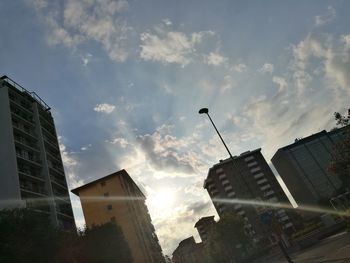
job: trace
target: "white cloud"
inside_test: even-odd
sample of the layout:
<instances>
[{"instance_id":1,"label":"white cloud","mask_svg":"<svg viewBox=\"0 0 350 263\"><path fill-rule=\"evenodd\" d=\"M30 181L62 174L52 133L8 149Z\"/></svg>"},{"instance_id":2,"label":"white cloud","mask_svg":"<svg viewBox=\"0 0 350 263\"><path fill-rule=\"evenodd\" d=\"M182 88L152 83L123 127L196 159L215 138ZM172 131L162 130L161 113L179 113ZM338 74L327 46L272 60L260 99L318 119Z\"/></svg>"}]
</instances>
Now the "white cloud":
<instances>
[{"instance_id":1,"label":"white cloud","mask_svg":"<svg viewBox=\"0 0 350 263\"><path fill-rule=\"evenodd\" d=\"M109 142L113 144L118 145L122 148L126 148L126 146L130 144L129 143L125 138L117 137L119 138L115 138L111 141Z\"/></svg>"},{"instance_id":2,"label":"white cloud","mask_svg":"<svg viewBox=\"0 0 350 263\"><path fill-rule=\"evenodd\" d=\"M94 107L94 111L99 112L101 112L109 114L115 110L115 106L107 103L101 103L103 104L98 104Z\"/></svg>"},{"instance_id":3,"label":"white cloud","mask_svg":"<svg viewBox=\"0 0 350 263\"><path fill-rule=\"evenodd\" d=\"M332 6L328 6L326 14L320 15L315 16L315 25L317 26L321 26L326 24L332 21L336 18L336 11Z\"/></svg>"},{"instance_id":4,"label":"white cloud","mask_svg":"<svg viewBox=\"0 0 350 263\"><path fill-rule=\"evenodd\" d=\"M274 69L274 65L269 63L265 63L259 70L259 72L266 73L273 73Z\"/></svg>"},{"instance_id":5,"label":"white cloud","mask_svg":"<svg viewBox=\"0 0 350 263\"><path fill-rule=\"evenodd\" d=\"M77 49L81 43L88 41L95 41L100 44L112 60L123 62L128 58L130 52L129 43L129 36L132 30L122 15L128 8L128 2L124 0L113 1L109 0L102 1L96 0L87 1L71 0L61 3L57 1L46 1L33 0L32 4L44 19L49 27L47 39L50 45L57 45L61 44L70 48Z\"/></svg>"},{"instance_id":6,"label":"white cloud","mask_svg":"<svg viewBox=\"0 0 350 263\"><path fill-rule=\"evenodd\" d=\"M285 79L281 77L275 76L274 76L272 80L274 83L278 84L279 87L278 92L283 92L287 90L288 86L288 85Z\"/></svg>"},{"instance_id":7,"label":"white cloud","mask_svg":"<svg viewBox=\"0 0 350 263\"><path fill-rule=\"evenodd\" d=\"M86 55L82 55L81 58L82 61L84 66L87 66L89 63L92 56L92 54L88 53Z\"/></svg>"},{"instance_id":8,"label":"white cloud","mask_svg":"<svg viewBox=\"0 0 350 263\"><path fill-rule=\"evenodd\" d=\"M74 157L74 153L68 151L63 143L63 139L60 135L58 138L59 142L59 149L60 147L62 161L65 169L65 173L67 180L67 182L71 189L81 185L82 184L82 180L78 177L74 171L75 168L79 165L78 160Z\"/></svg>"},{"instance_id":9,"label":"white cloud","mask_svg":"<svg viewBox=\"0 0 350 263\"><path fill-rule=\"evenodd\" d=\"M203 42L204 37L215 35L212 31L207 31L195 32L188 35L182 32L174 31L169 32L161 28L155 28L156 33L155 34L148 32L142 33L140 37L141 41L141 46L140 57L147 61L156 61L161 62L165 64L180 64L184 66L192 62L196 53L196 46Z\"/></svg>"},{"instance_id":10,"label":"white cloud","mask_svg":"<svg viewBox=\"0 0 350 263\"><path fill-rule=\"evenodd\" d=\"M209 65L218 66L224 63L227 59L218 53L214 52L210 52L209 55L205 56L205 62Z\"/></svg>"},{"instance_id":11,"label":"white cloud","mask_svg":"<svg viewBox=\"0 0 350 263\"><path fill-rule=\"evenodd\" d=\"M240 73L247 71L247 66L245 64L241 63L235 65L232 67L232 71L233 70Z\"/></svg>"},{"instance_id":12,"label":"white cloud","mask_svg":"<svg viewBox=\"0 0 350 263\"><path fill-rule=\"evenodd\" d=\"M170 19L169 18L165 18L163 21L165 25L170 26L172 25L172 23Z\"/></svg>"}]
</instances>

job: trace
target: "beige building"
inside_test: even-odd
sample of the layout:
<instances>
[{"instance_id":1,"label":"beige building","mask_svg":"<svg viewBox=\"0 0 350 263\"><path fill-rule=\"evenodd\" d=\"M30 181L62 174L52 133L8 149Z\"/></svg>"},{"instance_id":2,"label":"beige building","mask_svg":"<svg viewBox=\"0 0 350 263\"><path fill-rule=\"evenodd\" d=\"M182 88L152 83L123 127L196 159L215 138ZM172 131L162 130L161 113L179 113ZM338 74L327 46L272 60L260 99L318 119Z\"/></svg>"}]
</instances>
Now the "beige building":
<instances>
[{"instance_id":1,"label":"beige building","mask_svg":"<svg viewBox=\"0 0 350 263\"><path fill-rule=\"evenodd\" d=\"M72 190L72 192L80 197L86 224L89 227L109 222L116 222L121 228L130 248L134 263L155 263L164 262L162 252L145 202L146 197L125 170L121 170Z\"/></svg>"}]
</instances>

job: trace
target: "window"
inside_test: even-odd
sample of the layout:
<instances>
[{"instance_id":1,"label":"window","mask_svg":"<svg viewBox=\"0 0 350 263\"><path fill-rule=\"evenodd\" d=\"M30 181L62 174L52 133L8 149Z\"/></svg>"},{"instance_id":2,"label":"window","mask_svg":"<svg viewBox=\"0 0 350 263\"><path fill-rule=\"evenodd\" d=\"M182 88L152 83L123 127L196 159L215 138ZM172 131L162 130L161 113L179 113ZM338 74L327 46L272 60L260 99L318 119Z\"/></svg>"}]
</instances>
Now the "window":
<instances>
[{"instance_id":1,"label":"window","mask_svg":"<svg viewBox=\"0 0 350 263\"><path fill-rule=\"evenodd\" d=\"M112 210L112 205L107 205L107 210Z\"/></svg>"},{"instance_id":2,"label":"window","mask_svg":"<svg viewBox=\"0 0 350 263\"><path fill-rule=\"evenodd\" d=\"M105 192L107 193L104 193L104 197L109 197L109 192Z\"/></svg>"},{"instance_id":3,"label":"window","mask_svg":"<svg viewBox=\"0 0 350 263\"><path fill-rule=\"evenodd\" d=\"M104 181L103 180L100 184L102 187L106 185L106 182Z\"/></svg>"}]
</instances>

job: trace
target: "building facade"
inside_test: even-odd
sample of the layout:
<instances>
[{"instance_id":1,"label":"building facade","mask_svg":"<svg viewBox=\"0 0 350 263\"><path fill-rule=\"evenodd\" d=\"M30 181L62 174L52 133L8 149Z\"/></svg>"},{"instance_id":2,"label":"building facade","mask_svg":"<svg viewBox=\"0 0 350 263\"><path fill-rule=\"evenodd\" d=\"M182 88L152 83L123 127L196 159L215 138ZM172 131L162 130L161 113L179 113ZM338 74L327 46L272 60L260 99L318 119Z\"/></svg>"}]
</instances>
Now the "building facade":
<instances>
[{"instance_id":1,"label":"building facade","mask_svg":"<svg viewBox=\"0 0 350 263\"><path fill-rule=\"evenodd\" d=\"M0 193L1 207L6 208L17 206L32 208L50 216L54 225L63 227L67 229L73 229L75 226L71 204L57 137L54 121L50 112L50 108L35 92L30 92L6 76L2 76L0 80L0 157L1 161L0 165Z\"/></svg>"},{"instance_id":2,"label":"building facade","mask_svg":"<svg viewBox=\"0 0 350 263\"><path fill-rule=\"evenodd\" d=\"M174 251L172 255L172 259L173 263L190 263L205 262L204 247L203 243L196 243L193 237L193 236L190 237L181 241L178 246Z\"/></svg>"},{"instance_id":3,"label":"building facade","mask_svg":"<svg viewBox=\"0 0 350 263\"><path fill-rule=\"evenodd\" d=\"M216 222L214 219L214 216L206 216L208 217L203 217L198 220L195 225L195 228L197 228L197 230L202 241L205 245L208 242L209 234Z\"/></svg>"},{"instance_id":4,"label":"building facade","mask_svg":"<svg viewBox=\"0 0 350 263\"><path fill-rule=\"evenodd\" d=\"M342 184L338 177L330 173L329 167L333 150L337 141L343 137L344 128L340 128L329 132L323 131L301 139L297 139L294 143L279 149L274 155L271 161L287 186L298 205L316 205L327 204L332 197L336 195Z\"/></svg>"},{"instance_id":5,"label":"building facade","mask_svg":"<svg viewBox=\"0 0 350 263\"><path fill-rule=\"evenodd\" d=\"M120 226L131 251L134 263L159 263L164 262L164 260L157 236L145 203L145 196L136 184L125 170L121 170L72 190L72 192L80 197L82 207L87 227L103 224L109 222L115 222Z\"/></svg>"},{"instance_id":6,"label":"building facade","mask_svg":"<svg viewBox=\"0 0 350 263\"><path fill-rule=\"evenodd\" d=\"M240 216L245 220L245 231L256 243L261 242L268 244L274 244L277 238L272 233L271 228L262 222L261 215L267 211L272 209L267 207L248 205L243 205L239 203L240 199L252 201L263 201L275 203L284 203L291 206L285 194L272 171L261 153L261 148L253 151L248 151L238 156L221 161L209 169L208 175L204 183L204 187L207 191L220 217L222 217L226 212L230 212ZM290 236L295 230L292 220L292 213L284 209L274 209L274 215L285 235ZM230 203L230 200L235 201Z\"/></svg>"}]
</instances>

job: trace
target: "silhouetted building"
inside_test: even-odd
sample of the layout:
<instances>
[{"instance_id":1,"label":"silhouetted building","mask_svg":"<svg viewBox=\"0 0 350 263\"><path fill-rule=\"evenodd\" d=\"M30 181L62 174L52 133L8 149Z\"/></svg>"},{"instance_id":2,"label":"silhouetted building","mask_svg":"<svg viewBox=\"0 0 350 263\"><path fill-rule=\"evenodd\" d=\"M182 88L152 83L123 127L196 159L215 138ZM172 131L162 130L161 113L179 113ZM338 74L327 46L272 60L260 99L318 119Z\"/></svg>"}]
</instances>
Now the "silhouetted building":
<instances>
[{"instance_id":1,"label":"silhouetted building","mask_svg":"<svg viewBox=\"0 0 350 263\"><path fill-rule=\"evenodd\" d=\"M208 217L203 217L198 220L195 225L195 229L196 228L203 243L207 243L210 232L215 224L214 216L206 216Z\"/></svg>"},{"instance_id":2,"label":"silhouetted building","mask_svg":"<svg viewBox=\"0 0 350 263\"><path fill-rule=\"evenodd\" d=\"M146 198L140 189L125 170L121 170L72 190L72 192L80 197L82 207L87 227L103 224L109 222L115 222L120 226L129 246L135 263L153 263L164 262L164 260L157 236L145 203Z\"/></svg>"},{"instance_id":3,"label":"silhouetted building","mask_svg":"<svg viewBox=\"0 0 350 263\"><path fill-rule=\"evenodd\" d=\"M50 107L34 92L30 92L6 76L2 76L0 80L0 155L1 162L0 167L0 198L3 208L18 206L30 208L43 212L50 216L55 226L62 226L67 229L75 228L75 224L72 211L66 180L53 118L50 112Z\"/></svg>"},{"instance_id":4,"label":"silhouetted building","mask_svg":"<svg viewBox=\"0 0 350 263\"><path fill-rule=\"evenodd\" d=\"M220 217L226 212L230 212L240 216L245 220L245 232L256 242L275 243L276 239L269 227L261 222L261 214L272 208L266 208L258 206L240 204L239 199L254 201L265 201L275 203L281 202L291 206L288 199L266 161L261 153L261 149L244 152L239 156L235 156L219 162L209 169L208 175L204 183L204 187L208 192ZM284 233L290 236L295 230L291 218L291 213L283 209L276 209L275 215ZM236 200L235 203L229 203L230 200Z\"/></svg>"},{"instance_id":5,"label":"silhouetted building","mask_svg":"<svg viewBox=\"0 0 350 263\"><path fill-rule=\"evenodd\" d=\"M272 159L273 164L287 186L295 200L300 205L318 205L321 203L329 205L329 199L334 196L342 185L338 177L330 173L329 168L332 152L337 141L343 137L344 133L344 128L340 128L329 132L323 131L301 139L297 139L294 143L279 149L274 155Z\"/></svg>"},{"instance_id":6,"label":"silhouetted building","mask_svg":"<svg viewBox=\"0 0 350 263\"><path fill-rule=\"evenodd\" d=\"M196 243L193 237L193 236L190 237L181 241L178 246L173 253L173 258L172 256L173 263L191 263L204 262L204 248L203 243Z\"/></svg>"}]
</instances>

